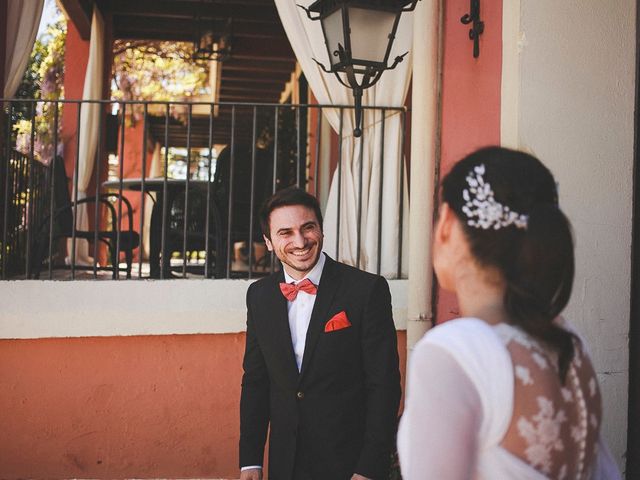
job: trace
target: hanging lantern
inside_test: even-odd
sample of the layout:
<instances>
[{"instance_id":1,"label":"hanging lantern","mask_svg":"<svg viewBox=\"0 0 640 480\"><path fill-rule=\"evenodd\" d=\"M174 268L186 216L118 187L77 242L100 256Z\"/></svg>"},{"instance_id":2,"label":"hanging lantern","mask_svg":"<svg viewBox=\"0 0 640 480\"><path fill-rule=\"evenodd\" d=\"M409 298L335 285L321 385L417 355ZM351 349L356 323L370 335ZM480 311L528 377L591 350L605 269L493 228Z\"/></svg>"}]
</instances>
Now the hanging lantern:
<instances>
[{"instance_id":1,"label":"hanging lantern","mask_svg":"<svg viewBox=\"0 0 640 480\"><path fill-rule=\"evenodd\" d=\"M230 57L231 53L232 24L231 19L225 21L215 20L206 20L202 18L201 9L196 13L195 22L192 59L197 60L210 61L217 61L221 62L226 60Z\"/></svg>"},{"instance_id":2,"label":"hanging lantern","mask_svg":"<svg viewBox=\"0 0 640 480\"><path fill-rule=\"evenodd\" d=\"M326 73L334 73L342 84L353 90L356 122L353 136L359 137L362 132L361 126L362 118L362 91L376 83L384 71L395 68L408 52L395 58L392 65L387 65L401 14L413 10L419 0L317 0L307 8L302 7L311 20L320 20L330 63L329 69L314 59Z\"/></svg>"}]
</instances>

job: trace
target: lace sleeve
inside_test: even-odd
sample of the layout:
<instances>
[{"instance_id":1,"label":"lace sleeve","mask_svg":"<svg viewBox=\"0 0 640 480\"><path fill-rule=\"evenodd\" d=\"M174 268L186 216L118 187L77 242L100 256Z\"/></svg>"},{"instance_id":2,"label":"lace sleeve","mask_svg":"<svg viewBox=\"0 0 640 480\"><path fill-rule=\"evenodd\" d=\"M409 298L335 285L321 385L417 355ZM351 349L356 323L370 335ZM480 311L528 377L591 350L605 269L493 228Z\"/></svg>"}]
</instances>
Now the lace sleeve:
<instances>
[{"instance_id":1,"label":"lace sleeve","mask_svg":"<svg viewBox=\"0 0 640 480\"><path fill-rule=\"evenodd\" d=\"M438 345L422 344L417 347L412 354L409 368L407 397L398 435L398 448L403 478L408 480L446 478L451 480L472 478L476 459L478 431L482 420L482 408L479 395L470 379L452 355Z\"/></svg>"}]
</instances>

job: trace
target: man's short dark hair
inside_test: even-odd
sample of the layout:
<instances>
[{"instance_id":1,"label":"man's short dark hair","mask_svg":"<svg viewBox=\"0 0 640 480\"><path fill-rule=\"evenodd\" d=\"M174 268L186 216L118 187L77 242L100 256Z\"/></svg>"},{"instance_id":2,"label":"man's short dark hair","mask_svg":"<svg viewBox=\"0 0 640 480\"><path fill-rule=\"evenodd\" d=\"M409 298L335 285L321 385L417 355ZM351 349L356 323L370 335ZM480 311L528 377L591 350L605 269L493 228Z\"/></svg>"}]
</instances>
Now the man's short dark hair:
<instances>
[{"instance_id":1,"label":"man's short dark hair","mask_svg":"<svg viewBox=\"0 0 640 480\"><path fill-rule=\"evenodd\" d=\"M308 208L314 211L321 230L323 226L323 219L319 203L316 197L297 187L293 186L280 190L266 200L261 209L260 214L260 220L262 231L267 238L271 240L270 231L270 215L275 209L286 206L293 206L300 205Z\"/></svg>"}]
</instances>

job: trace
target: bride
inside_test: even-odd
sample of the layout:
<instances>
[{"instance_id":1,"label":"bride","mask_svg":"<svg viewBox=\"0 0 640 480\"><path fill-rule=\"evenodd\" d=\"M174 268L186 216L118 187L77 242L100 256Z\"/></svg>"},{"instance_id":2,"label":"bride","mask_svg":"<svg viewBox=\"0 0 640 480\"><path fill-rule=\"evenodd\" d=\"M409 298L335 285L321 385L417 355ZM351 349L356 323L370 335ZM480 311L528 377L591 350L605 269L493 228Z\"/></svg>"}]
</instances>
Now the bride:
<instances>
[{"instance_id":1,"label":"bride","mask_svg":"<svg viewBox=\"0 0 640 480\"><path fill-rule=\"evenodd\" d=\"M550 171L532 155L496 147L476 151L455 165L442 184L442 201L434 237L434 268L441 288L456 293L462 317L432 328L415 347L410 360L406 404L398 435L398 448L403 479L561 479L620 478L616 466L600 438L602 403L596 376L586 348L577 333L559 315L570 298L574 274L574 256L570 224L558 205L556 184Z\"/></svg>"}]
</instances>

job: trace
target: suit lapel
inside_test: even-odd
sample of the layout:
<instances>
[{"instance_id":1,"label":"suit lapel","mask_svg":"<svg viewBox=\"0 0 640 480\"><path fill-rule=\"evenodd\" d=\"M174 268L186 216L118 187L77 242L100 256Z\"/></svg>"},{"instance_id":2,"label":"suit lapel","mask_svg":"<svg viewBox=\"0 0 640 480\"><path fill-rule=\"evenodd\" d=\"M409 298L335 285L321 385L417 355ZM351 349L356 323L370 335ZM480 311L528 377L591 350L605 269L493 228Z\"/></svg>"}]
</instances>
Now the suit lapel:
<instances>
[{"instance_id":1,"label":"suit lapel","mask_svg":"<svg viewBox=\"0 0 640 480\"><path fill-rule=\"evenodd\" d=\"M277 345L276 351L283 351L283 360L288 376L295 385L299 374L295 358L292 342L288 316L287 303L285 298L280 291L279 283L284 281L284 276L281 269L280 274L272 276L273 280L270 284L270 290L266 296L268 300L264 310L271 313L274 340Z\"/></svg>"},{"instance_id":2,"label":"suit lapel","mask_svg":"<svg viewBox=\"0 0 640 480\"><path fill-rule=\"evenodd\" d=\"M307 333L300 378L304 376L308 366L319 337L324 332L324 320L326 320L329 309L339 286L339 277L336 262L327 256L323 270Z\"/></svg>"}]
</instances>

